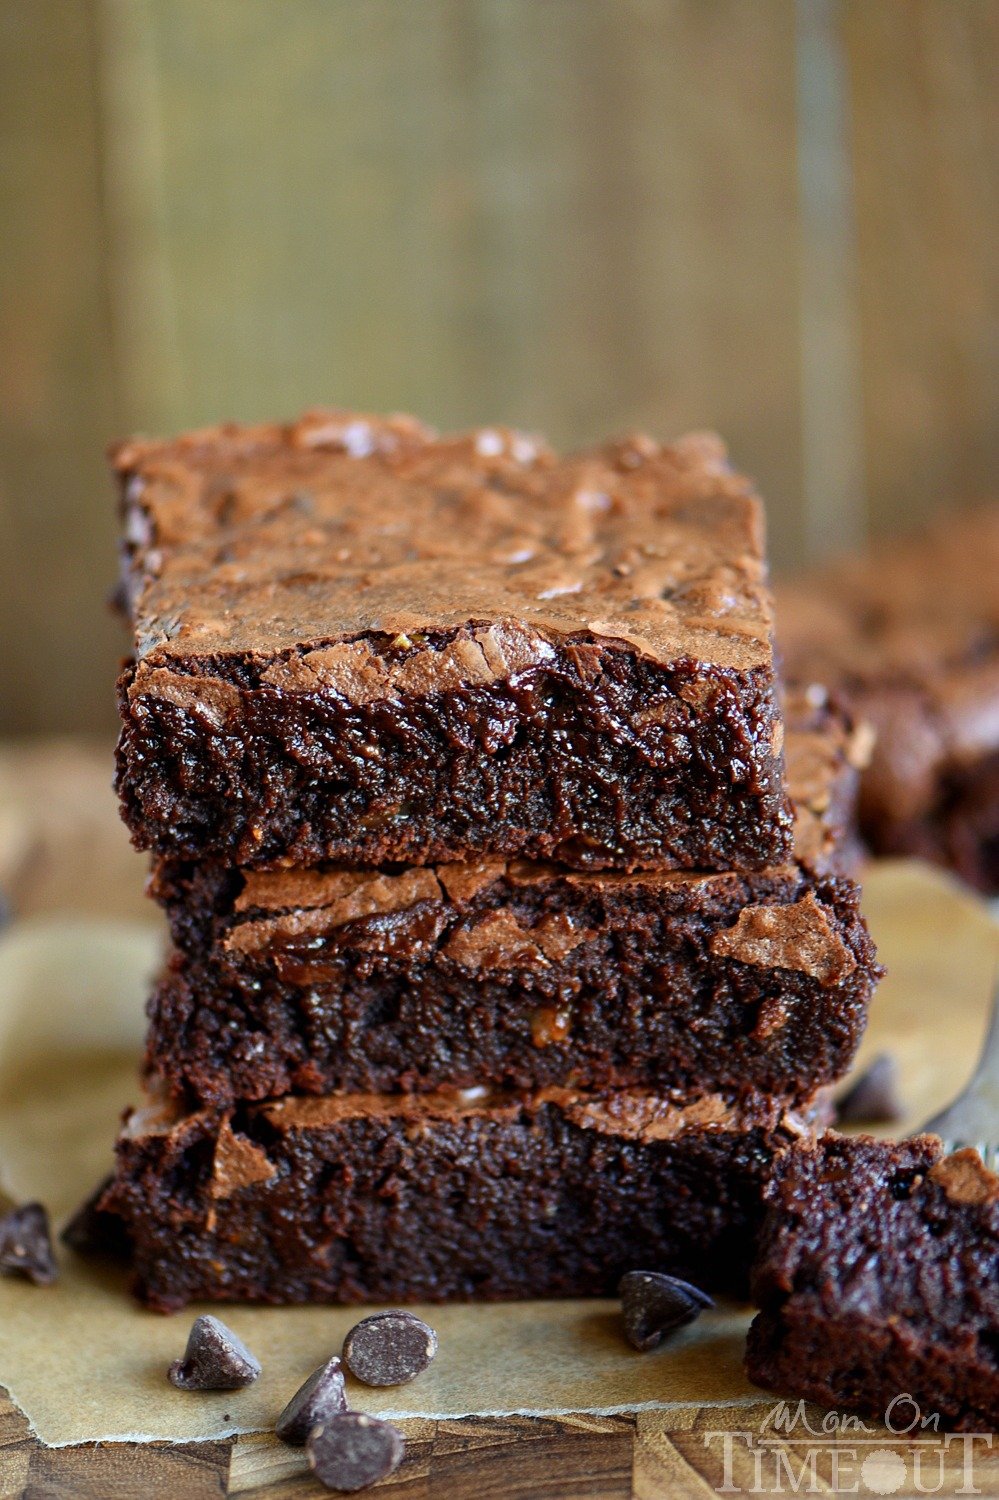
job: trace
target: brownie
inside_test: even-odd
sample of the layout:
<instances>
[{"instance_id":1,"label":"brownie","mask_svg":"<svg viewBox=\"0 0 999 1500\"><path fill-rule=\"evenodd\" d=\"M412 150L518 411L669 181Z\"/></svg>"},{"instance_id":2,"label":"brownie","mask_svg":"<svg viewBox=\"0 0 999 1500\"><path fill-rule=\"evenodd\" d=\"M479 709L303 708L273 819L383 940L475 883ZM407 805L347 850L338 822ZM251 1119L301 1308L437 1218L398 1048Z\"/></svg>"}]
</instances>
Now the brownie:
<instances>
[{"instance_id":1,"label":"brownie","mask_svg":"<svg viewBox=\"0 0 999 1500\"><path fill-rule=\"evenodd\" d=\"M803 1093L846 1072L859 1042L879 970L852 880L813 881L800 869L750 876L585 875L530 868L452 866L370 878L343 872L309 881L304 871L288 875L286 891L306 892L306 906L272 913L258 905L230 932L234 960L174 955L150 1002L146 1066L151 1076L188 1101L220 1104L296 1091L424 1089L484 1081L536 1088L570 1078L582 1085L756 1089Z\"/></svg>"},{"instance_id":2,"label":"brownie","mask_svg":"<svg viewBox=\"0 0 999 1500\"><path fill-rule=\"evenodd\" d=\"M858 798L861 775L869 766L873 742L870 724L850 712L844 701L819 684L792 684L784 690L786 781L793 817L793 859L816 874L857 875L864 860L857 822Z\"/></svg>"},{"instance_id":3,"label":"brownie","mask_svg":"<svg viewBox=\"0 0 999 1500\"><path fill-rule=\"evenodd\" d=\"M999 895L999 506L944 518L918 535L864 555L846 558L778 589L779 643L788 672L801 679L820 681L846 695L857 713L872 723L878 735L869 770L863 778L860 813L862 834L875 854L920 856L948 867L981 890Z\"/></svg>"},{"instance_id":4,"label":"brownie","mask_svg":"<svg viewBox=\"0 0 999 1500\"><path fill-rule=\"evenodd\" d=\"M718 1289L743 1290L763 1209L763 1191L775 1154L811 1131L821 1104L797 1110L774 1096L751 1096L736 1104L717 1095L656 1097L630 1091L600 1095L560 1088L528 1094L479 1088L426 1095L291 1097L226 1113L207 1111L184 1116L159 1103L130 1116L119 1139L117 1175L101 1206L122 1216L132 1241L137 1295L150 1306L168 1312L194 1299L270 1302L391 1302L552 1297L610 1293L625 1271L649 1265Z\"/></svg>"},{"instance_id":5,"label":"brownie","mask_svg":"<svg viewBox=\"0 0 999 1500\"><path fill-rule=\"evenodd\" d=\"M750 874L577 872L539 863L483 861L376 871L324 867L266 872L163 860L156 864L150 890L167 908L177 949L150 1001L146 1070L155 1082L194 1106L298 1092L415 1090L483 1082L535 1089L572 1080L580 1086L778 1091L803 1096L846 1071L863 1031L870 996L880 973L854 881L840 871L840 853L851 845L849 813L856 781L856 733L820 696L793 695L787 705L789 782L795 799L797 863Z\"/></svg>"},{"instance_id":6,"label":"brownie","mask_svg":"<svg viewBox=\"0 0 999 1500\"><path fill-rule=\"evenodd\" d=\"M747 481L730 469L720 439L698 433L667 447L638 436L563 458L521 435L492 428L441 440L412 420L314 413L288 426L218 427L165 442L130 441L113 454L122 485L125 534L122 600L134 628L135 659L121 676L117 788L135 843L162 853L258 868L336 861L369 866L482 857L553 859L576 868L760 869L787 858L792 831L782 783L782 725L776 695L761 505Z\"/></svg>"},{"instance_id":7,"label":"brownie","mask_svg":"<svg viewBox=\"0 0 999 1500\"><path fill-rule=\"evenodd\" d=\"M969 1148L945 1157L939 1139L925 1135L899 1144L830 1134L819 1142L784 1154L775 1168L753 1281L753 1295L761 1309L750 1330L746 1368L755 1382L784 1394L857 1410L883 1422L890 1403L903 1392L912 1398L902 1417L911 1419L914 1400L925 1417L937 1411L944 1426L991 1432L999 1423L999 1180Z\"/></svg>"}]
</instances>

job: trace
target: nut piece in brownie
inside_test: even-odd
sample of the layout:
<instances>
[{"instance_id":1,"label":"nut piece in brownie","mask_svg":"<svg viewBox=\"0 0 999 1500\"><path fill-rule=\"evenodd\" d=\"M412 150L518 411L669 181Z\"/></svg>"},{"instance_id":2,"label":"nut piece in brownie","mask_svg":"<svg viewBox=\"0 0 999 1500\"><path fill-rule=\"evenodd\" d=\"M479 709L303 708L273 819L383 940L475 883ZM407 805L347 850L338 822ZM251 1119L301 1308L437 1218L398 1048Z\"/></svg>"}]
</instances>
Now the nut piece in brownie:
<instances>
[{"instance_id":1,"label":"nut piece in brownie","mask_svg":"<svg viewBox=\"0 0 999 1500\"><path fill-rule=\"evenodd\" d=\"M938 1412L943 1426L990 1431L999 1423L999 1179L985 1169L977 1153L965 1149L946 1157L937 1137L923 1136L899 1144L830 1134L814 1145L786 1152L776 1167L751 1290L761 1309L750 1330L747 1360L749 1376L759 1385L826 1405L853 1408L882 1421L893 1398L907 1392L925 1415Z\"/></svg>"},{"instance_id":2,"label":"nut piece in brownie","mask_svg":"<svg viewBox=\"0 0 999 1500\"><path fill-rule=\"evenodd\" d=\"M763 1188L775 1154L811 1131L822 1102L797 1108L777 1097L752 1095L737 1103L712 1094L685 1098L551 1089L531 1095L481 1088L459 1093L294 1097L220 1113L177 1114L166 1104L132 1113L119 1138L117 1174L101 1206L121 1214L132 1242L137 1294L155 1309L171 1310L197 1299L282 1303L495 1300L613 1293L624 1271L649 1264L703 1285L743 1291L763 1208Z\"/></svg>"},{"instance_id":3,"label":"nut piece in brownie","mask_svg":"<svg viewBox=\"0 0 999 1500\"><path fill-rule=\"evenodd\" d=\"M876 854L914 854L945 865L982 890L999 894L999 504L943 519L912 539L835 563L820 572L778 587L779 646L788 672L800 680L818 680L841 693L876 730L874 753L861 787L861 833Z\"/></svg>"},{"instance_id":4,"label":"nut piece in brownie","mask_svg":"<svg viewBox=\"0 0 999 1500\"><path fill-rule=\"evenodd\" d=\"M854 732L822 699L792 697L787 704L789 785L794 802L797 863L754 874L573 872L556 866L496 861L370 871L328 867L267 872L159 860L151 889L167 907L178 950L150 1000L146 1066L151 1079L184 1101L217 1105L293 1092L378 1091L490 1083L535 1089L572 1080L580 1086L770 1092L803 1096L847 1070L863 1030L871 994L880 972L852 879L838 872L856 778Z\"/></svg>"},{"instance_id":5,"label":"nut piece in brownie","mask_svg":"<svg viewBox=\"0 0 999 1500\"><path fill-rule=\"evenodd\" d=\"M639 436L564 458L519 434L489 429L441 440L415 422L325 413L284 426L214 428L167 442L127 442L113 456L122 484L125 530L123 600L133 622L135 659L121 678L117 790L135 842L163 853L249 865L444 861L477 856L551 858L575 867L756 869L781 861L790 849L760 502L713 435L692 435L667 448Z\"/></svg>"}]
</instances>

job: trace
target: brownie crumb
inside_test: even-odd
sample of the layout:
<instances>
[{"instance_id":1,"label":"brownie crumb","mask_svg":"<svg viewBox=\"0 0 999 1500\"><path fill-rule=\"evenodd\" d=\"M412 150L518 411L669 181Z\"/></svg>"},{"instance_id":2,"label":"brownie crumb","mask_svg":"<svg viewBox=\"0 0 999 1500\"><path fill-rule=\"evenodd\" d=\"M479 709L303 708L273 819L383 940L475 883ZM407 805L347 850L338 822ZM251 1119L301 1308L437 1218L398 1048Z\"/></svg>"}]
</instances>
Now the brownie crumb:
<instances>
[{"instance_id":1,"label":"brownie crumb","mask_svg":"<svg viewBox=\"0 0 999 1500\"><path fill-rule=\"evenodd\" d=\"M899 1094L899 1073L897 1061L891 1053L880 1053L858 1077L837 1102L837 1119L842 1124L896 1124L905 1114Z\"/></svg>"},{"instance_id":2,"label":"brownie crumb","mask_svg":"<svg viewBox=\"0 0 999 1500\"><path fill-rule=\"evenodd\" d=\"M275 1427L276 1436L291 1446L303 1446L311 1432L336 1414L348 1410L341 1360L337 1356L333 1356L314 1372L292 1397L280 1415Z\"/></svg>"},{"instance_id":3,"label":"brownie crumb","mask_svg":"<svg viewBox=\"0 0 999 1500\"><path fill-rule=\"evenodd\" d=\"M438 1340L435 1331L422 1320L407 1311L395 1310L365 1318L348 1332L343 1344L343 1359L351 1373L368 1385L382 1387L408 1383L427 1368L437 1354Z\"/></svg>"},{"instance_id":4,"label":"brownie crumb","mask_svg":"<svg viewBox=\"0 0 999 1500\"><path fill-rule=\"evenodd\" d=\"M47 1211L38 1201L7 1209L0 1218L0 1273L22 1275L36 1285L51 1285L58 1278L58 1269L53 1252Z\"/></svg>"},{"instance_id":5,"label":"brownie crumb","mask_svg":"<svg viewBox=\"0 0 999 1500\"><path fill-rule=\"evenodd\" d=\"M168 1377L173 1385L185 1390L237 1390L252 1384L261 1372L260 1364L234 1332L215 1316L199 1316L192 1325L183 1359L175 1361L169 1366Z\"/></svg>"},{"instance_id":6,"label":"brownie crumb","mask_svg":"<svg viewBox=\"0 0 999 1500\"><path fill-rule=\"evenodd\" d=\"M402 1461L405 1444L401 1433L390 1424L362 1413L343 1412L336 1414L309 1434L306 1445L310 1467L318 1480L329 1489L345 1492L354 1492L375 1484L393 1472Z\"/></svg>"},{"instance_id":7,"label":"brownie crumb","mask_svg":"<svg viewBox=\"0 0 999 1500\"><path fill-rule=\"evenodd\" d=\"M646 1352L658 1346L669 1333L695 1320L705 1309L713 1306L713 1300L694 1285L675 1277L658 1272L634 1271L625 1274L619 1285L625 1335L629 1343L639 1351Z\"/></svg>"}]
</instances>

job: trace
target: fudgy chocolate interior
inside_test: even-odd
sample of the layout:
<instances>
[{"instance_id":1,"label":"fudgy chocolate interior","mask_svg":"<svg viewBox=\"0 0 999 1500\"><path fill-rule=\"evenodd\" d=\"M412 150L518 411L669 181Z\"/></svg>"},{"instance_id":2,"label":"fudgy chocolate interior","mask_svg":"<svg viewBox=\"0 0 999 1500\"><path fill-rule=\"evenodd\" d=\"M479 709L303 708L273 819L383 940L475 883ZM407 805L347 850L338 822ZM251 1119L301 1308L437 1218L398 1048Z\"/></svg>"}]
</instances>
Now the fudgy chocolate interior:
<instances>
[{"instance_id":1,"label":"fudgy chocolate interior","mask_svg":"<svg viewBox=\"0 0 999 1500\"><path fill-rule=\"evenodd\" d=\"M791 694L788 701L788 775L795 806L795 864L755 874L583 874L552 865L480 860L431 867L232 869L215 862L156 861L151 891L165 905L179 949L151 1000L147 1065L153 1077L193 1103L335 1089L422 1089L490 1081L530 1088L572 1080L582 1086L774 1090L805 1095L845 1070L861 1033L878 970L853 883L840 869L852 846L850 821L860 748L851 724L822 697Z\"/></svg>"},{"instance_id":2,"label":"fudgy chocolate interior","mask_svg":"<svg viewBox=\"0 0 999 1500\"><path fill-rule=\"evenodd\" d=\"M816 882L799 868L752 877L711 876L692 892L690 880L530 876L497 878L463 902L439 892L406 908L337 924L323 908L278 915L253 910L231 932L239 951L200 958L177 955L151 998L147 1064L152 1074L184 1097L218 1103L297 1090L429 1088L489 1081L533 1088L572 1079L580 1085L762 1089L804 1094L846 1070L862 1032L878 968L852 880L832 877Z\"/></svg>"},{"instance_id":3,"label":"fudgy chocolate interior","mask_svg":"<svg viewBox=\"0 0 999 1500\"><path fill-rule=\"evenodd\" d=\"M198 1298L276 1302L390 1302L587 1295L612 1292L622 1272L647 1263L714 1287L743 1290L773 1155L810 1130L812 1111L773 1097L655 1097L638 1093L596 1094L559 1088L534 1094L477 1089L458 1094L289 1098L220 1115L209 1111L179 1118L172 1107L134 1115L119 1140L117 1177L104 1202L123 1217L132 1240L138 1295L164 1311Z\"/></svg>"}]
</instances>

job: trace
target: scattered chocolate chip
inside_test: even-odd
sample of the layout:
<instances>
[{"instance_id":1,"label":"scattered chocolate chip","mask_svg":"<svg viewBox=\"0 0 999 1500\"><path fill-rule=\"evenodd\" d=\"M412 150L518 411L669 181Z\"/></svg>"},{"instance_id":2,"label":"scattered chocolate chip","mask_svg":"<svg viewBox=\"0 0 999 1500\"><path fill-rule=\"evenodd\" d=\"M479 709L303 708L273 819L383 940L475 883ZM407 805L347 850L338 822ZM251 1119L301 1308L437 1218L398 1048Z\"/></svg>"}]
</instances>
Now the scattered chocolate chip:
<instances>
[{"instance_id":1,"label":"scattered chocolate chip","mask_svg":"<svg viewBox=\"0 0 999 1500\"><path fill-rule=\"evenodd\" d=\"M404 1452L404 1440L401 1433L390 1424L363 1413L343 1412L333 1416L310 1433L306 1445L310 1467L321 1483L333 1490L352 1492L368 1487L387 1477L400 1465Z\"/></svg>"},{"instance_id":2,"label":"scattered chocolate chip","mask_svg":"<svg viewBox=\"0 0 999 1500\"><path fill-rule=\"evenodd\" d=\"M85 1256L103 1256L118 1260L127 1260L130 1250L129 1238L123 1221L117 1214L102 1210L98 1206L112 1180L110 1177L104 1179L68 1220L60 1234L61 1241L78 1254Z\"/></svg>"},{"instance_id":3,"label":"scattered chocolate chip","mask_svg":"<svg viewBox=\"0 0 999 1500\"><path fill-rule=\"evenodd\" d=\"M368 1385L382 1387L407 1383L427 1368L437 1353L438 1341L435 1331L415 1315L402 1309L366 1317L351 1329L345 1338L342 1352L344 1361L352 1374Z\"/></svg>"},{"instance_id":4,"label":"scattered chocolate chip","mask_svg":"<svg viewBox=\"0 0 999 1500\"><path fill-rule=\"evenodd\" d=\"M333 1356L317 1369L293 1396L277 1420L275 1430L278 1437L290 1445L302 1446L313 1429L329 1420L333 1415L347 1410L344 1378L340 1358Z\"/></svg>"},{"instance_id":5,"label":"scattered chocolate chip","mask_svg":"<svg viewBox=\"0 0 999 1500\"><path fill-rule=\"evenodd\" d=\"M57 1279L58 1271L52 1247L48 1216L44 1207L39 1202L30 1202L20 1206L2 1207L0 1219L0 1273L23 1275L37 1285L49 1285Z\"/></svg>"},{"instance_id":6,"label":"scattered chocolate chip","mask_svg":"<svg viewBox=\"0 0 999 1500\"><path fill-rule=\"evenodd\" d=\"M168 1377L177 1388L187 1390L236 1390L252 1384L261 1373L261 1366L235 1333L215 1316L198 1316L192 1326L183 1359L175 1361L169 1366Z\"/></svg>"},{"instance_id":7,"label":"scattered chocolate chip","mask_svg":"<svg viewBox=\"0 0 999 1500\"><path fill-rule=\"evenodd\" d=\"M890 1053L880 1053L840 1098L837 1102L838 1121L845 1124L866 1123L890 1124L899 1121L905 1112L899 1096L899 1078L897 1060Z\"/></svg>"},{"instance_id":8,"label":"scattered chocolate chip","mask_svg":"<svg viewBox=\"0 0 999 1500\"><path fill-rule=\"evenodd\" d=\"M645 1352L657 1347L668 1333L695 1320L705 1309L714 1305L712 1299L698 1288L682 1280L662 1273L634 1271L625 1274L619 1284L625 1333L629 1343L636 1349Z\"/></svg>"}]
</instances>

